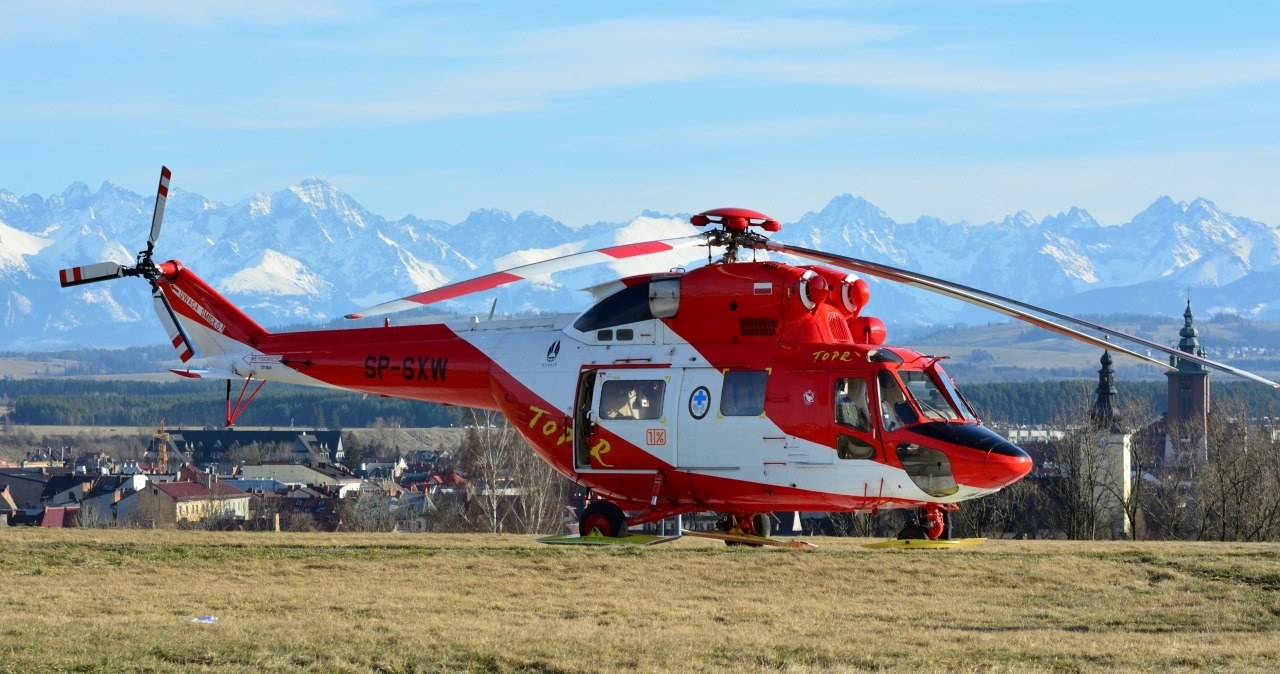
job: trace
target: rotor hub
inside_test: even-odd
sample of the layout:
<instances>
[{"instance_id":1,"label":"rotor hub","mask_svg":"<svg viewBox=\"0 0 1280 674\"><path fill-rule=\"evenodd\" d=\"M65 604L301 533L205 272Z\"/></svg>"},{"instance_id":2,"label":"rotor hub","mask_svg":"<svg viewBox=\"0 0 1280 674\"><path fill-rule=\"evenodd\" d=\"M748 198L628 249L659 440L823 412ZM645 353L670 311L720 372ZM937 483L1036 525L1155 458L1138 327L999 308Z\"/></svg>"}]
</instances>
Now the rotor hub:
<instances>
[{"instance_id":1,"label":"rotor hub","mask_svg":"<svg viewBox=\"0 0 1280 674\"><path fill-rule=\"evenodd\" d=\"M756 248L767 239L751 228L756 228L770 233L780 231L781 225L779 221L757 211L742 208L729 207L709 210L690 217L690 224L700 227L719 225L720 229L716 231L710 243L717 246L724 246L726 250L723 261L728 263L737 261L739 249L743 247Z\"/></svg>"}]
</instances>

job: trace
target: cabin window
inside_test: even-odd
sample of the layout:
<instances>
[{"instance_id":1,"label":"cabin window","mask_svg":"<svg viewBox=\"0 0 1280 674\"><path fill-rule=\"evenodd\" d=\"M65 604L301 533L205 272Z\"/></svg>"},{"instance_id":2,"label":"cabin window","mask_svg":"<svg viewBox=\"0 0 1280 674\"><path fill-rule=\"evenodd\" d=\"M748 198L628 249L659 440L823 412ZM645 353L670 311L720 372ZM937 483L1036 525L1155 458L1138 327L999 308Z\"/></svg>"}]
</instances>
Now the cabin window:
<instances>
[{"instance_id":1,"label":"cabin window","mask_svg":"<svg viewBox=\"0 0 1280 674\"><path fill-rule=\"evenodd\" d=\"M720 413L724 416L758 416L764 413L765 388L767 377L767 371L730 371L725 374L721 395Z\"/></svg>"},{"instance_id":2,"label":"cabin window","mask_svg":"<svg viewBox=\"0 0 1280 674\"><path fill-rule=\"evenodd\" d=\"M907 389L926 419L938 421L954 420L960 418L960 415L930 376L923 371L913 370L899 370L898 375L905 384Z\"/></svg>"},{"instance_id":3,"label":"cabin window","mask_svg":"<svg viewBox=\"0 0 1280 674\"><path fill-rule=\"evenodd\" d=\"M681 279L677 277L655 279L650 283L649 304L652 315L657 318L670 318L675 316L678 310L680 298L680 285Z\"/></svg>"},{"instance_id":4,"label":"cabin window","mask_svg":"<svg viewBox=\"0 0 1280 674\"><path fill-rule=\"evenodd\" d=\"M600 393L599 417L608 420L643 420L658 419L662 416L663 404L666 382L662 380L616 380L603 382Z\"/></svg>"},{"instance_id":5,"label":"cabin window","mask_svg":"<svg viewBox=\"0 0 1280 674\"><path fill-rule=\"evenodd\" d=\"M650 305L649 283L645 282L625 288L602 300L582 314L574 323L574 328L582 332L586 333L654 318Z\"/></svg>"},{"instance_id":6,"label":"cabin window","mask_svg":"<svg viewBox=\"0 0 1280 674\"><path fill-rule=\"evenodd\" d=\"M868 403L868 389L866 380L862 378L848 378L837 380L835 388L835 420L839 424L863 431L870 431L870 409Z\"/></svg>"}]
</instances>

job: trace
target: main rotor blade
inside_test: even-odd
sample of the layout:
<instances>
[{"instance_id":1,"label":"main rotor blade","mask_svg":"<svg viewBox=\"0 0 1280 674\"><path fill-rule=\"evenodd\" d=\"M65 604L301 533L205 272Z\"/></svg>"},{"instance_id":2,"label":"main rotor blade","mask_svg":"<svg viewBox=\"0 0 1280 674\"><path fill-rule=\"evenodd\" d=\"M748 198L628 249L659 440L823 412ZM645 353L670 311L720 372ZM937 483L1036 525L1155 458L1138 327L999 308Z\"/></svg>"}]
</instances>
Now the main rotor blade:
<instances>
[{"instance_id":1,"label":"main rotor blade","mask_svg":"<svg viewBox=\"0 0 1280 674\"><path fill-rule=\"evenodd\" d=\"M1206 367L1278 388L1279 384L1253 373L1207 359L1133 335L1064 314L961 284L877 263L770 241L764 244L765 249L823 262L923 289L995 311L1065 336L1090 344L1122 353L1172 371L1175 367L1134 351L1058 324L1030 313L1035 312L1133 342Z\"/></svg>"},{"instance_id":2,"label":"main rotor blade","mask_svg":"<svg viewBox=\"0 0 1280 674\"><path fill-rule=\"evenodd\" d=\"M171 172L166 166L162 166L156 201L153 213L153 219L147 244L146 255L150 257L160 233L163 215L167 201Z\"/></svg>"},{"instance_id":3,"label":"main rotor blade","mask_svg":"<svg viewBox=\"0 0 1280 674\"><path fill-rule=\"evenodd\" d=\"M348 320L401 311L488 290L532 277L541 276L590 265L627 259L689 247L706 245L714 232L707 232L690 236L630 244L623 244L564 256L520 266L429 290L387 302L347 315Z\"/></svg>"},{"instance_id":4,"label":"main rotor blade","mask_svg":"<svg viewBox=\"0 0 1280 674\"><path fill-rule=\"evenodd\" d=\"M104 262L60 270L59 275L61 287L69 287L107 280L124 276L125 267L119 264L111 262Z\"/></svg>"}]
</instances>

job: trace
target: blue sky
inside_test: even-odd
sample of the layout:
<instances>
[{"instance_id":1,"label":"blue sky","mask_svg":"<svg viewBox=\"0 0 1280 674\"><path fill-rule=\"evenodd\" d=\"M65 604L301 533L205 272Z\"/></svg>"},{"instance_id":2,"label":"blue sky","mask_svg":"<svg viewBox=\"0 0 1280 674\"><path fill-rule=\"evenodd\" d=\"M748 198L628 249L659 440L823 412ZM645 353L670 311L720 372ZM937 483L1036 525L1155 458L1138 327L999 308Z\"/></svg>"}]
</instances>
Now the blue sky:
<instances>
[{"instance_id":1,"label":"blue sky","mask_svg":"<svg viewBox=\"0 0 1280 674\"><path fill-rule=\"evenodd\" d=\"M1106 225L1126 221L1163 193L1185 202L1203 195L1229 211L1280 226L1280 39L1280 6L1271 3L910 1L753 3L445 2L340 3L323 0L176 2L71 0L66 2L0 2L0 187L20 194L61 192L71 181L109 182L150 193L161 162L175 169L174 186L229 203L315 175L331 180L377 214L460 220L476 207L539 211L572 225L629 218L645 208L686 213L727 205L755 208L787 222L845 192L865 197L900 221L927 215L982 223L1024 209L1039 217L1081 205Z\"/></svg>"}]
</instances>

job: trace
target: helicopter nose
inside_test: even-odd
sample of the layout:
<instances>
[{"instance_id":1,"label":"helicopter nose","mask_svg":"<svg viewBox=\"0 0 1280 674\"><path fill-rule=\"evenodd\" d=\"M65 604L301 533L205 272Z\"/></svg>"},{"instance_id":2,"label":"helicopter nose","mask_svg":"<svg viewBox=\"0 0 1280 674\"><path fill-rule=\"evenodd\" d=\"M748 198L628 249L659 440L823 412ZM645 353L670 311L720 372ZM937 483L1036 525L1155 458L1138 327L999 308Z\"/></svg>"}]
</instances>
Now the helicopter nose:
<instances>
[{"instance_id":1,"label":"helicopter nose","mask_svg":"<svg viewBox=\"0 0 1280 674\"><path fill-rule=\"evenodd\" d=\"M1025 477L1033 468L1032 460L1025 450L1009 442L1001 451L990 451L985 456L985 465L981 475L976 476L973 486L985 488L999 488L1013 483Z\"/></svg>"},{"instance_id":2,"label":"helicopter nose","mask_svg":"<svg viewBox=\"0 0 1280 674\"><path fill-rule=\"evenodd\" d=\"M947 451L955 481L961 485L982 489L997 489L1013 483L1027 475L1034 465L1030 457L1024 450L983 426L971 424L962 425L941 423L933 423L912 427L913 431L950 444L952 449Z\"/></svg>"}]
</instances>

